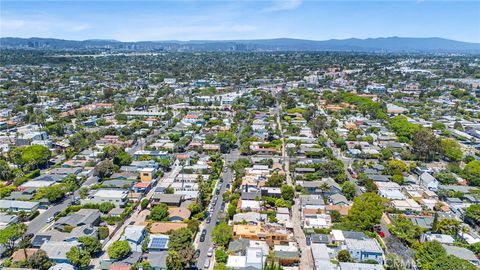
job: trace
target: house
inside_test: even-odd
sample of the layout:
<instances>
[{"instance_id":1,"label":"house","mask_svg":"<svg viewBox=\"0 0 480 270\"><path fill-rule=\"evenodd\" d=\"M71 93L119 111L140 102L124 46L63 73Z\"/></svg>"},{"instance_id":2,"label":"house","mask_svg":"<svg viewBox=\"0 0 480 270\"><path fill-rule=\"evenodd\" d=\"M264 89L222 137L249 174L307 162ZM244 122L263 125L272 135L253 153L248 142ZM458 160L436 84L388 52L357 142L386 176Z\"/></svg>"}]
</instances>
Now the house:
<instances>
[{"instance_id":1,"label":"house","mask_svg":"<svg viewBox=\"0 0 480 270\"><path fill-rule=\"evenodd\" d=\"M334 194L330 196L328 200L333 205L338 205L345 206L349 205L349 201L348 200L344 195L340 194Z\"/></svg>"},{"instance_id":2,"label":"house","mask_svg":"<svg viewBox=\"0 0 480 270\"><path fill-rule=\"evenodd\" d=\"M112 189L100 189L93 193L95 194L90 196L86 199L82 199L81 202L82 205L87 203L100 204L104 202L108 202L112 203L116 206L122 208L125 206L128 201L128 191L126 190Z\"/></svg>"},{"instance_id":3,"label":"house","mask_svg":"<svg viewBox=\"0 0 480 270\"><path fill-rule=\"evenodd\" d=\"M340 265L340 269L338 270L384 270L384 269L383 265L379 264L375 264L359 263L344 262L340 262L339 265Z\"/></svg>"},{"instance_id":4,"label":"house","mask_svg":"<svg viewBox=\"0 0 480 270\"><path fill-rule=\"evenodd\" d=\"M173 208L169 208L168 210L169 214L169 221L172 222L182 222L190 217L191 213L191 212L188 208L182 207L177 207Z\"/></svg>"},{"instance_id":5,"label":"house","mask_svg":"<svg viewBox=\"0 0 480 270\"><path fill-rule=\"evenodd\" d=\"M66 255L66 254L72 247L81 245L77 242L62 242L50 241L41 245L40 249L45 251L50 260L51 260L56 263L69 263L69 261Z\"/></svg>"},{"instance_id":6,"label":"house","mask_svg":"<svg viewBox=\"0 0 480 270\"><path fill-rule=\"evenodd\" d=\"M326 244L320 243L312 243L311 245L311 249L312 255L314 262L315 270L336 270L336 268L331 261L330 255L328 251L329 250Z\"/></svg>"},{"instance_id":7,"label":"house","mask_svg":"<svg viewBox=\"0 0 480 270\"><path fill-rule=\"evenodd\" d=\"M151 182L154 178L156 171L156 169L155 168L147 167L139 170L140 176L141 183L142 182Z\"/></svg>"},{"instance_id":8,"label":"house","mask_svg":"<svg viewBox=\"0 0 480 270\"><path fill-rule=\"evenodd\" d=\"M167 255L168 257L168 252L166 251L163 251L159 252L150 252L146 254L146 258L149 263L152 270L167 270L166 261Z\"/></svg>"},{"instance_id":9,"label":"house","mask_svg":"<svg viewBox=\"0 0 480 270\"><path fill-rule=\"evenodd\" d=\"M153 252L164 251L168 250L168 248L169 236L160 234L161 235L155 235L151 234L150 237L147 247L148 247L149 252Z\"/></svg>"},{"instance_id":10,"label":"house","mask_svg":"<svg viewBox=\"0 0 480 270\"><path fill-rule=\"evenodd\" d=\"M455 240L451 235L441 234L436 234L429 233L421 235L420 240L422 242L424 242L437 241L443 244L452 244L456 241Z\"/></svg>"},{"instance_id":11,"label":"house","mask_svg":"<svg viewBox=\"0 0 480 270\"><path fill-rule=\"evenodd\" d=\"M0 200L0 209L9 212L30 212L28 213L35 212L37 209L38 211L39 203L37 202L19 201L7 200Z\"/></svg>"},{"instance_id":12,"label":"house","mask_svg":"<svg viewBox=\"0 0 480 270\"><path fill-rule=\"evenodd\" d=\"M121 240L127 240L130 246L132 251L137 252L142 252L142 243L146 235L146 233L145 226L132 225L128 225L125 229L123 234L121 238Z\"/></svg>"},{"instance_id":13,"label":"house","mask_svg":"<svg viewBox=\"0 0 480 270\"><path fill-rule=\"evenodd\" d=\"M243 212L251 212L249 211L257 212L261 211L261 206L260 201L252 200L245 200L239 199L237 205L237 209L239 209Z\"/></svg>"},{"instance_id":14,"label":"house","mask_svg":"<svg viewBox=\"0 0 480 270\"><path fill-rule=\"evenodd\" d=\"M445 249L448 255L452 255L469 262L478 267L480 267L480 261L473 252L465 248L461 247L448 245L442 244L442 245Z\"/></svg>"},{"instance_id":15,"label":"house","mask_svg":"<svg viewBox=\"0 0 480 270\"><path fill-rule=\"evenodd\" d=\"M184 195L178 194L165 194L156 192L153 195L150 202L152 206L159 205L157 204L163 203L167 204L169 206L181 207L180 206L184 198Z\"/></svg>"},{"instance_id":16,"label":"house","mask_svg":"<svg viewBox=\"0 0 480 270\"><path fill-rule=\"evenodd\" d=\"M19 219L18 220L18 216L14 215L10 215L5 213L0 213L0 230L4 229L12 224L17 223Z\"/></svg>"},{"instance_id":17,"label":"house","mask_svg":"<svg viewBox=\"0 0 480 270\"><path fill-rule=\"evenodd\" d=\"M284 244L289 242L289 235L285 229L273 226L262 224L264 223L260 223L255 225L243 224L238 224L233 226L233 238L236 239L243 238L253 240L259 240L266 241L269 245L280 244Z\"/></svg>"},{"instance_id":18,"label":"house","mask_svg":"<svg viewBox=\"0 0 480 270\"><path fill-rule=\"evenodd\" d=\"M439 183L430 173L426 172L423 172L419 177L420 183L421 185L429 190L433 191L437 191L438 189Z\"/></svg>"},{"instance_id":19,"label":"house","mask_svg":"<svg viewBox=\"0 0 480 270\"><path fill-rule=\"evenodd\" d=\"M233 216L233 222L236 223L241 223L245 222L248 224L256 224L260 222L263 222L267 220L267 215L265 214L261 214L257 212L246 212L242 213L238 213Z\"/></svg>"},{"instance_id":20,"label":"house","mask_svg":"<svg viewBox=\"0 0 480 270\"><path fill-rule=\"evenodd\" d=\"M422 211L422 207L414 200L412 199L407 199L403 200L393 200L391 201L391 205L395 208L401 211L414 211L418 212Z\"/></svg>"},{"instance_id":21,"label":"house","mask_svg":"<svg viewBox=\"0 0 480 270\"><path fill-rule=\"evenodd\" d=\"M67 216L59 218L54 225L55 228L63 228L66 226L76 227L85 225L90 226L95 226L99 224L100 220L100 211L97 209L80 209L79 211L71 214Z\"/></svg>"},{"instance_id":22,"label":"house","mask_svg":"<svg viewBox=\"0 0 480 270\"><path fill-rule=\"evenodd\" d=\"M11 261L14 262L19 262L24 261L26 260L36 252L39 250L36 248L27 248L25 249L19 249L14 252L11 257Z\"/></svg>"},{"instance_id":23,"label":"house","mask_svg":"<svg viewBox=\"0 0 480 270\"><path fill-rule=\"evenodd\" d=\"M345 245L351 256L355 261L360 262L367 260L376 260L379 264L383 264L383 251L380 245L376 239L367 238L359 239L345 238Z\"/></svg>"},{"instance_id":24,"label":"house","mask_svg":"<svg viewBox=\"0 0 480 270\"><path fill-rule=\"evenodd\" d=\"M265 264L267 255L262 249L263 248L248 247L244 256L231 255L229 256L226 264L227 268L242 269L262 269Z\"/></svg>"},{"instance_id":25,"label":"house","mask_svg":"<svg viewBox=\"0 0 480 270\"><path fill-rule=\"evenodd\" d=\"M172 230L177 230L183 228L185 228L189 225L185 223L175 222L155 222L150 225L149 232L152 234L165 234Z\"/></svg>"}]
</instances>

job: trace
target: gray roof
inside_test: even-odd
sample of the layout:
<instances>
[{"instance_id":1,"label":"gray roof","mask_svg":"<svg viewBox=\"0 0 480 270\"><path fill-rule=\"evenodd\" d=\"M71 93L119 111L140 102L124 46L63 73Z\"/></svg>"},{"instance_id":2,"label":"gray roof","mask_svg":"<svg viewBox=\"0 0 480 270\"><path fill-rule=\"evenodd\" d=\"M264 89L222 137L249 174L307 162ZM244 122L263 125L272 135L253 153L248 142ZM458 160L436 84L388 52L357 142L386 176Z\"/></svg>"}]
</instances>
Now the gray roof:
<instances>
[{"instance_id":1,"label":"gray roof","mask_svg":"<svg viewBox=\"0 0 480 270\"><path fill-rule=\"evenodd\" d=\"M259 199L261 196L261 192L259 191L255 191L257 192L242 192L241 197L242 200L254 200L258 197Z\"/></svg>"},{"instance_id":2,"label":"gray roof","mask_svg":"<svg viewBox=\"0 0 480 270\"><path fill-rule=\"evenodd\" d=\"M382 265L378 264L372 264L360 263L356 263L340 262L340 270L383 270L384 268Z\"/></svg>"},{"instance_id":3,"label":"gray roof","mask_svg":"<svg viewBox=\"0 0 480 270\"><path fill-rule=\"evenodd\" d=\"M355 239L360 240L368 238L368 237L365 233L356 231L342 231L343 235L344 235L345 239Z\"/></svg>"},{"instance_id":4,"label":"gray roof","mask_svg":"<svg viewBox=\"0 0 480 270\"><path fill-rule=\"evenodd\" d=\"M4 209L11 208L12 208L31 209L36 207L40 204L37 202L18 201L8 200L0 200L0 208Z\"/></svg>"},{"instance_id":5,"label":"gray roof","mask_svg":"<svg viewBox=\"0 0 480 270\"><path fill-rule=\"evenodd\" d=\"M230 251L237 252L245 252L246 250L249 246L250 240L241 238L242 239L235 240L230 242L228 246L228 250Z\"/></svg>"},{"instance_id":6,"label":"gray roof","mask_svg":"<svg viewBox=\"0 0 480 270\"><path fill-rule=\"evenodd\" d=\"M368 174L367 177L374 181L385 182L391 181L390 180L391 177L386 175L370 174Z\"/></svg>"},{"instance_id":7,"label":"gray roof","mask_svg":"<svg viewBox=\"0 0 480 270\"><path fill-rule=\"evenodd\" d=\"M51 242L44 243L41 247L41 249L45 251L50 259L57 260L65 260L67 259L66 254L73 246L77 246L80 244L77 242L59 242L49 241Z\"/></svg>"},{"instance_id":8,"label":"gray roof","mask_svg":"<svg viewBox=\"0 0 480 270\"><path fill-rule=\"evenodd\" d=\"M98 209L81 209L77 212L72 214L65 217L59 218L55 225L67 225L74 226L87 225L91 225L100 218L100 213Z\"/></svg>"},{"instance_id":9,"label":"gray roof","mask_svg":"<svg viewBox=\"0 0 480 270\"><path fill-rule=\"evenodd\" d=\"M311 234L310 237L312 243L322 243L326 244L330 243L330 236L326 234Z\"/></svg>"},{"instance_id":10,"label":"gray roof","mask_svg":"<svg viewBox=\"0 0 480 270\"><path fill-rule=\"evenodd\" d=\"M382 253L382 249L378 243L375 239L367 238L360 240L354 239L350 239L346 238L345 241L348 250L359 250L371 252L375 252Z\"/></svg>"},{"instance_id":11,"label":"gray roof","mask_svg":"<svg viewBox=\"0 0 480 270\"><path fill-rule=\"evenodd\" d=\"M179 194L170 194L154 193L154 196L153 194L152 199L158 200L159 202L164 203L179 203L182 201L183 197L183 195Z\"/></svg>"},{"instance_id":12,"label":"gray roof","mask_svg":"<svg viewBox=\"0 0 480 270\"><path fill-rule=\"evenodd\" d=\"M167 251L164 251L160 252L149 252L147 255L147 260L153 268L154 267L162 268L166 269L166 257L168 256L168 252Z\"/></svg>"},{"instance_id":13,"label":"gray roof","mask_svg":"<svg viewBox=\"0 0 480 270\"><path fill-rule=\"evenodd\" d=\"M452 255L465 260L470 261L474 261L479 262L479 260L472 251L462 247L453 246L442 244L442 245L445 249L448 255Z\"/></svg>"},{"instance_id":14,"label":"gray roof","mask_svg":"<svg viewBox=\"0 0 480 270\"><path fill-rule=\"evenodd\" d=\"M410 219L414 225L418 225L419 226L426 229L431 229L433 224L433 218L431 217L412 217Z\"/></svg>"}]
</instances>

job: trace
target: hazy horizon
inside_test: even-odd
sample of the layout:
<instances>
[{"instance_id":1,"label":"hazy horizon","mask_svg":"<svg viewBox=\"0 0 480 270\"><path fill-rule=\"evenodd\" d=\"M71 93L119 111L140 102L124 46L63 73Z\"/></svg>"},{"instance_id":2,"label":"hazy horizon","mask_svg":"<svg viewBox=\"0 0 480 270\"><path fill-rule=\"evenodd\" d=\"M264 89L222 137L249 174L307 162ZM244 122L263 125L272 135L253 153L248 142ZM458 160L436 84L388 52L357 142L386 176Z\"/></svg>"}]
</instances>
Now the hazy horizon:
<instances>
[{"instance_id":1,"label":"hazy horizon","mask_svg":"<svg viewBox=\"0 0 480 270\"><path fill-rule=\"evenodd\" d=\"M163 41L174 40L179 41L202 40L244 40L285 38L315 40L341 39L356 38L361 39L399 36L397 37L423 38L436 37L474 43L480 43L480 1L388 1L313 1L291 0L256 1L79 1L8 1L2 1L0 21L0 37L13 37L28 38L33 37L78 40L99 39L103 40L134 41Z\"/></svg>"}]
</instances>

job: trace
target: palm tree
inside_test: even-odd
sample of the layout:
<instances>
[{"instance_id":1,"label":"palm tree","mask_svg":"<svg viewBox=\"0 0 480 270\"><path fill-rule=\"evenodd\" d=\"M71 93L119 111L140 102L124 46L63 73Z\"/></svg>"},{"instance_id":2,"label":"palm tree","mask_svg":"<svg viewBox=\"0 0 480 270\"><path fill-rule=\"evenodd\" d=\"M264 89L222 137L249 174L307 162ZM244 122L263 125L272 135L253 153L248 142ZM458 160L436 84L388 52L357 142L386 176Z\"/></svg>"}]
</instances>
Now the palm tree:
<instances>
[{"instance_id":1,"label":"palm tree","mask_svg":"<svg viewBox=\"0 0 480 270\"><path fill-rule=\"evenodd\" d=\"M324 182L320 184L319 188L321 191L322 197L324 201L325 205L327 201L325 195L325 194L329 189L330 191L330 187L328 183Z\"/></svg>"},{"instance_id":2,"label":"palm tree","mask_svg":"<svg viewBox=\"0 0 480 270\"><path fill-rule=\"evenodd\" d=\"M176 251L170 250L169 252L168 250L168 255L166 259L166 265L168 270L181 270L182 268L182 266L180 257Z\"/></svg>"}]
</instances>

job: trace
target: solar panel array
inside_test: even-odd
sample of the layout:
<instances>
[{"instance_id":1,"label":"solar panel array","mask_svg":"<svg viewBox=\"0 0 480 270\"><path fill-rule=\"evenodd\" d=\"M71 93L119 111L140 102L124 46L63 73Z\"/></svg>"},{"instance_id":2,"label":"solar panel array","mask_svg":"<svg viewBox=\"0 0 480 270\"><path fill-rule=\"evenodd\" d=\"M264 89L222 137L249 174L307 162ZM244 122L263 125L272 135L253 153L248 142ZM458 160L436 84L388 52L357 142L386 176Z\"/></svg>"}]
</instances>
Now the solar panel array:
<instances>
[{"instance_id":1,"label":"solar panel array","mask_svg":"<svg viewBox=\"0 0 480 270\"><path fill-rule=\"evenodd\" d=\"M153 248L159 249L160 248L166 248L166 247L168 240L167 238L153 238L151 242L151 243L150 247Z\"/></svg>"}]
</instances>

